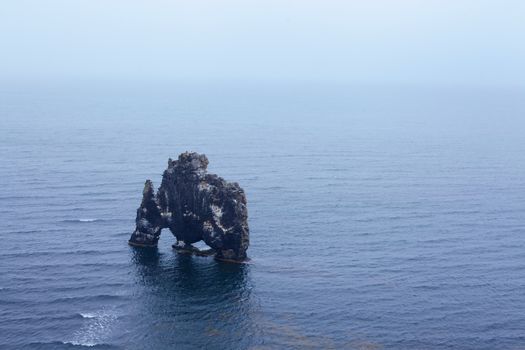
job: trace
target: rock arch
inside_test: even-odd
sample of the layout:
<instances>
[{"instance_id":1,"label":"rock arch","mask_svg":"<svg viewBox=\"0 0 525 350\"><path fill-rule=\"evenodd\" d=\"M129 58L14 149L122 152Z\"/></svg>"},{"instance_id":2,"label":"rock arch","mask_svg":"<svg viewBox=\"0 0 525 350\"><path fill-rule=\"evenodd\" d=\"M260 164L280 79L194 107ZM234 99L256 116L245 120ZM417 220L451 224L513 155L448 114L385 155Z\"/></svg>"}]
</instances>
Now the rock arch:
<instances>
[{"instance_id":1,"label":"rock arch","mask_svg":"<svg viewBox=\"0 0 525 350\"><path fill-rule=\"evenodd\" d=\"M195 251L199 251L191 245L202 240L212 249L218 259L241 261L247 258L246 254L249 244L249 232L246 196L242 188L236 183L230 183L216 175L207 173L208 159L204 154L185 152L179 156L177 160L168 159L168 168L164 171L161 185L156 193L150 180L145 181L141 206L137 209L136 228L129 241L130 245L142 247L156 247L162 230L167 227L178 240L173 248Z\"/></svg>"}]
</instances>

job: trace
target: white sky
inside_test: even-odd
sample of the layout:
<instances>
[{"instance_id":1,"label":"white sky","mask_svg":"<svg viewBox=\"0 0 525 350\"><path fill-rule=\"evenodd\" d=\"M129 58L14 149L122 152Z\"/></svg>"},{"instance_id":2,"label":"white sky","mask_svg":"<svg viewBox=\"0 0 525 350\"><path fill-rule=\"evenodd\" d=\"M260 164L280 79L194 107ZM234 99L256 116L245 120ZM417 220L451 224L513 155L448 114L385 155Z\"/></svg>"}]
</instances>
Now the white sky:
<instances>
[{"instance_id":1,"label":"white sky","mask_svg":"<svg viewBox=\"0 0 525 350\"><path fill-rule=\"evenodd\" d=\"M5 0L0 3L0 79L70 79L263 80L311 80L368 83L492 85L525 85L525 0L495 0L225 0Z\"/></svg>"}]
</instances>

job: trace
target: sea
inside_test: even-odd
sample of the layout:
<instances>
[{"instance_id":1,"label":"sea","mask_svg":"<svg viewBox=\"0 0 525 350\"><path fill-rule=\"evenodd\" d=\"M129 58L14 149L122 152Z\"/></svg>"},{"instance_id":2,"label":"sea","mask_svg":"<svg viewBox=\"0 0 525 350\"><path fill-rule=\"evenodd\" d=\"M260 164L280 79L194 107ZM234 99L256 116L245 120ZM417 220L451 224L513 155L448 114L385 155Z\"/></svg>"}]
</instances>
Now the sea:
<instances>
[{"instance_id":1,"label":"sea","mask_svg":"<svg viewBox=\"0 0 525 350\"><path fill-rule=\"evenodd\" d=\"M258 82L92 81L0 83L0 349L525 349L525 89L517 87L424 86L366 85L323 82ZM210 172L240 184L247 194L250 232L249 264L231 264L204 257L179 255L170 247L176 239L165 229L157 249L147 250L127 246L146 178L159 186L168 159L187 151L207 154Z\"/></svg>"}]
</instances>

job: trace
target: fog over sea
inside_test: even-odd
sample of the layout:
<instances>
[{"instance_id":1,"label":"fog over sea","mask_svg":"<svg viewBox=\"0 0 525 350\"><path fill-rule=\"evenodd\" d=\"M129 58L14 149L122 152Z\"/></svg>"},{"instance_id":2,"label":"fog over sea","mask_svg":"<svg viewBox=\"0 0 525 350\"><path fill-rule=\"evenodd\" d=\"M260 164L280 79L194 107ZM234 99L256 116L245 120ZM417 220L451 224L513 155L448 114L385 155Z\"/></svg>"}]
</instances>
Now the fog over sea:
<instances>
[{"instance_id":1,"label":"fog over sea","mask_svg":"<svg viewBox=\"0 0 525 350\"><path fill-rule=\"evenodd\" d=\"M525 342L525 90L506 88L447 88L319 84L235 83L192 84L122 83L0 85L0 219L0 349L389 349L523 349ZM158 187L168 159L188 150L207 154L210 161L209 171L241 185L247 194L251 240L249 265L220 263L210 258L179 255L170 248L175 238L165 229L155 252L127 246L146 178Z\"/></svg>"}]
</instances>

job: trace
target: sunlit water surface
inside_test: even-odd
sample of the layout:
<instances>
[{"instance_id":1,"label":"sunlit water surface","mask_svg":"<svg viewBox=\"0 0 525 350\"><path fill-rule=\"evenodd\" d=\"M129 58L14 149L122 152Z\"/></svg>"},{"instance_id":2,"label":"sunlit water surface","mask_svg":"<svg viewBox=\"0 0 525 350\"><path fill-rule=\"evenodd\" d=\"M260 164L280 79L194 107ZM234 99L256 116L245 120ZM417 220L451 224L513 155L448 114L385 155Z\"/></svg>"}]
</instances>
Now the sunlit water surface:
<instances>
[{"instance_id":1,"label":"sunlit water surface","mask_svg":"<svg viewBox=\"0 0 525 350\"><path fill-rule=\"evenodd\" d=\"M131 84L115 84L3 86L0 90L0 218L0 349L63 349L89 347L93 349L192 349L522 349L525 345L525 101L523 91L507 89L425 89L290 85L221 85ZM150 177L158 187L167 159L187 150L206 153L210 161L210 171L241 184L247 193L251 232L250 265L235 265L216 262L211 258L179 256L169 248L174 238L164 231L157 251L147 252L130 248L126 243L133 228L144 180Z\"/></svg>"}]
</instances>

